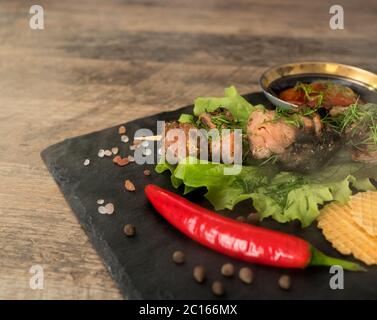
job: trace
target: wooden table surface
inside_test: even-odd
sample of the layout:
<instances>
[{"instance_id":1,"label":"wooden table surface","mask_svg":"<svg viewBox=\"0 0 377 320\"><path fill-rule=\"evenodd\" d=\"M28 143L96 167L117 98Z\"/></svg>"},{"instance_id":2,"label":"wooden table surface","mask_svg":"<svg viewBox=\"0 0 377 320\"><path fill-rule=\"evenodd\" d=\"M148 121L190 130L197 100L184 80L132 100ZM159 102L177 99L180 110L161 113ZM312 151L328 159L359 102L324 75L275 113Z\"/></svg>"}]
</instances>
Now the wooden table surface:
<instances>
[{"instance_id":1,"label":"wooden table surface","mask_svg":"<svg viewBox=\"0 0 377 320\"><path fill-rule=\"evenodd\" d=\"M262 71L272 65L297 60L328 60L355 65L376 72L377 1L335 1L345 8L345 29L334 31L329 28L329 9L333 1L261 1L236 0L182 1L125 0L37 1L45 10L45 30L33 30L29 28L29 16L30 1L0 0L0 279L0 299L121 299L119 291L41 161L40 151L55 142L165 110L170 110L189 103L198 95L220 95L224 87L233 84L243 93L258 90L258 79ZM32 290L29 285L31 274L28 270L34 265L41 265L44 270L44 290Z\"/></svg>"}]
</instances>

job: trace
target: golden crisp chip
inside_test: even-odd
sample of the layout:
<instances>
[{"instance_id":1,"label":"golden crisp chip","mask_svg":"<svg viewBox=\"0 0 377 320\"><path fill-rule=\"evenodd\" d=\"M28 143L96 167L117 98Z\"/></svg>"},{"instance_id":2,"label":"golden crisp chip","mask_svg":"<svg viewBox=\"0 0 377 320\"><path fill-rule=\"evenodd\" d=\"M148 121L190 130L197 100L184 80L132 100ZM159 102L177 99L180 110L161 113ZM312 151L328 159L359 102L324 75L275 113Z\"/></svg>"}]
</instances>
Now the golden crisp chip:
<instances>
[{"instance_id":1,"label":"golden crisp chip","mask_svg":"<svg viewBox=\"0 0 377 320\"><path fill-rule=\"evenodd\" d=\"M377 236L377 192L367 191L369 192L362 192L352 196L349 205L351 208L351 213L352 217L357 224L361 227L369 234L373 236Z\"/></svg>"},{"instance_id":2,"label":"golden crisp chip","mask_svg":"<svg viewBox=\"0 0 377 320\"><path fill-rule=\"evenodd\" d=\"M355 258L359 259L368 265L377 264L377 237L372 236L365 232L353 219L351 213L351 207L348 205L340 205L334 202L322 208L318 221L318 227L321 228L326 239L331 242L333 247L343 254L352 254Z\"/></svg>"}]
</instances>

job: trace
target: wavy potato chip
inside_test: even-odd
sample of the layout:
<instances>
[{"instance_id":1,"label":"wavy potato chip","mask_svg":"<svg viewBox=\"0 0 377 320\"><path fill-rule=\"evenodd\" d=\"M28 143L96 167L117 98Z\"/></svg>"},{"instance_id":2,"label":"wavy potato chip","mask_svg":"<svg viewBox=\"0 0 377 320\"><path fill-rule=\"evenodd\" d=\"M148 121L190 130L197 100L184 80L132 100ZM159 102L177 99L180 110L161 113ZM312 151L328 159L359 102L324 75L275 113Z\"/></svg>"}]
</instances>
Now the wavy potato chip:
<instances>
[{"instance_id":1,"label":"wavy potato chip","mask_svg":"<svg viewBox=\"0 0 377 320\"><path fill-rule=\"evenodd\" d=\"M341 253L346 255L351 254L358 259L369 265L377 264L377 237L369 234L354 221L351 211L352 211L350 205L340 205L334 202L327 205L321 210L321 214L318 218L318 226L322 231L325 237L332 245L336 249Z\"/></svg>"},{"instance_id":2,"label":"wavy potato chip","mask_svg":"<svg viewBox=\"0 0 377 320\"><path fill-rule=\"evenodd\" d=\"M351 213L352 217L356 223L366 231L369 235L373 236L377 236L377 192L373 191L366 192L362 192L352 196L349 205L351 208Z\"/></svg>"}]
</instances>

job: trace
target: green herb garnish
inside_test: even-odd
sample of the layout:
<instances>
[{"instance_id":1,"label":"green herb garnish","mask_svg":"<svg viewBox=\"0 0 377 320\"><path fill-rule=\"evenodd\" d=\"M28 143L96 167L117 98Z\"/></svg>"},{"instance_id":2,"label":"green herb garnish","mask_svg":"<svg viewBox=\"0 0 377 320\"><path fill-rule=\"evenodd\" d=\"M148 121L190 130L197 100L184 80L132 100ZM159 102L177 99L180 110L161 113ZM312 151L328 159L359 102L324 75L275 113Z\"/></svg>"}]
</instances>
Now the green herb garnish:
<instances>
[{"instance_id":1,"label":"green herb garnish","mask_svg":"<svg viewBox=\"0 0 377 320\"><path fill-rule=\"evenodd\" d=\"M272 121L272 122L276 122L280 120L282 120L286 123L290 125L292 125L298 128L304 126L303 122L302 117L299 113L293 112L291 110L287 109L277 108L275 111L274 117Z\"/></svg>"},{"instance_id":2,"label":"green herb garnish","mask_svg":"<svg viewBox=\"0 0 377 320\"><path fill-rule=\"evenodd\" d=\"M316 103L315 107L317 108L321 106L323 102L325 93L322 91L320 91L314 90L311 84L306 84L301 82L297 82L294 88L297 91L301 90L304 92L305 96L305 98L309 101L316 101Z\"/></svg>"}]
</instances>

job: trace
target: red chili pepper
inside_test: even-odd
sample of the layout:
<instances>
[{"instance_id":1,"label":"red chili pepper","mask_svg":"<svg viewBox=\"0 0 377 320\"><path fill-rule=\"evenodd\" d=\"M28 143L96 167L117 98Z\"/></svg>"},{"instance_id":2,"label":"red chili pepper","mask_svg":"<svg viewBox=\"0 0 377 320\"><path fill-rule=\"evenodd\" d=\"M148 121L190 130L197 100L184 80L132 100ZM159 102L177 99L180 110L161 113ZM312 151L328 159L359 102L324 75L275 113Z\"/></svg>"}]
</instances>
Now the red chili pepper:
<instances>
[{"instance_id":1,"label":"red chili pepper","mask_svg":"<svg viewBox=\"0 0 377 320\"><path fill-rule=\"evenodd\" d=\"M340 265L346 270L359 271L366 270L358 264L326 256L301 238L260 227L248 225L220 215L199 206L174 193L163 189L155 185L146 185L145 194L157 211L169 222L187 236L203 245L228 256L248 262L287 268L304 268L310 265L321 265L325 266Z\"/></svg>"}]
</instances>

